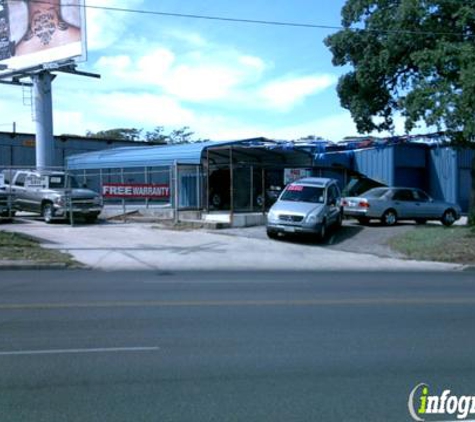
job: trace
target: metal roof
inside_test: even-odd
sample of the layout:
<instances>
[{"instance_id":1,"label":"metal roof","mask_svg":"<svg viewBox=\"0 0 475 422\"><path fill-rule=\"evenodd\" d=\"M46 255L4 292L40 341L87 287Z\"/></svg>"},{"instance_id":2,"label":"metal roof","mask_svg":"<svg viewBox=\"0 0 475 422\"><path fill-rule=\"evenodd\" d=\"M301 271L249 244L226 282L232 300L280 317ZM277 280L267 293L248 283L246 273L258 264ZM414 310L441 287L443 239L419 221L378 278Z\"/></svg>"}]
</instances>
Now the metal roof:
<instances>
[{"instance_id":1,"label":"metal roof","mask_svg":"<svg viewBox=\"0 0 475 422\"><path fill-rule=\"evenodd\" d=\"M219 146L236 145L250 140L244 141L214 141L176 145L124 147L74 155L66 158L66 167L71 170L81 169L98 169L130 167L152 167L169 166L175 163L180 164L200 164L203 153L207 148Z\"/></svg>"},{"instance_id":2,"label":"metal roof","mask_svg":"<svg viewBox=\"0 0 475 422\"><path fill-rule=\"evenodd\" d=\"M154 167L169 166L174 164L189 165L198 165L206 158L205 154L208 150L213 155L209 162L213 165L223 165L229 163L230 155L227 147L235 147L234 158L235 162L244 161L251 163L273 162L280 165L289 164L310 166L312 161L312 148L305 144L297 146L292 143L270 140L263 137L243 140L231 141L214 141L176 145L124 147L75 155L66 158L66 169L76 170L146 167Z\"/></svg>"}]
</instances>

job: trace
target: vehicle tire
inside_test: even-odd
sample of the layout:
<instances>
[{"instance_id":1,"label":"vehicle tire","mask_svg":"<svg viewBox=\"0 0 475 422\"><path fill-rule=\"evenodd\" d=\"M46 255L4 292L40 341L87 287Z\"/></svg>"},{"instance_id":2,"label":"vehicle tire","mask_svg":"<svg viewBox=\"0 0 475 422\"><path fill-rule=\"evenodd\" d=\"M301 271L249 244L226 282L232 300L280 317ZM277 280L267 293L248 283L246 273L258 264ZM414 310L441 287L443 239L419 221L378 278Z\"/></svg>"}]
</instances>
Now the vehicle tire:
<instances>
[{"instance_id":1,"label":"vehicle tire","mask_svg":"<svg viewBox=\"0 0 475 422\"><path fill-rule=\"evenodd\" d=\"M52 203L48 202L44 204L42 208L42 214L44 221L48 224L49 224L53 223L54 213L54 209Z\"/></svg>"},{"instance_id":2,"label":"vehicle tire","mask_svg":"<svg viewBox=\"0 0 475 422\"><path fill-rule=\"evenodd\" d=\"M454 210L453 209L449 209L445 211L441 219L442 224L447 227L451 226L456 220L456 214Z\"/></svg>"},{"instance_id":3,"label":"vehicle tire","mask_svg":"<svg viewBox=\"0 0 475 422\"><path fill-rule=\"evenodd\" d=\"M392 226L396 224L397 222L397 215L396 211L392 209L387 209L383 214L381 220L382 224L386 226Z\"/></svg>"},{"instance_id":4,"label":"vehicle tire","mask_svg":"<svg viewBox=\"0 0 475 422\"><path fill-rule=\"evenodd\" d=\"M212 207L216 209L220 209L222 205L222 199L220 194L216 193L211 193L210 198L210 203Z\"/></svg>"},{"instance_id":5,"label":"vehicle tire","mask_svg":"<svg viewBox=\"0 0 475 422\"><path fill-rule=\"evenodd\" d=\"M258 195L256 198L256 205L260 208L262 208L264 204L264 199L263 195Z\"/></svg>"},{"instance_id":6,"label":"vehicle tire","mask_svg":"<svg viewBox=\"0 0 475 422\"><path fill-rule=\"evenodd\" d=\"M335 225L335 229L336 227L337 229L341 227L343 223L343 213L341 212L339 212Z\"/></svg>"},{"instance_id":7,"label":"vehicle tire","mask_svg":"<svg viewBox=\"0 0 475 422\"><path fill-rule=\"evenodd\" d=\"M359 223L359 224L363 225L367 225L369 223L370 219L367 217L358 217L357 220Z\"/></svg>"},{"instance_id":8,"label":"vehicle tire","mask_svg":"<svg viewBox=\"0 0 475 422\"><path fill-rule=\"evenodd\" d=\"M84 219L87 224L93 224L97 222L98 215L89 215L89 216L85 216Z\"/></svg>"},{"instance_id":9,"label":"vehicle tire","mask_svg":"<svg viewBox=\"0 0 475 422\"><path fill-rule=\"evenodd\" d=\"M423 218L417 218L419 219L415 219L416 224L421 225L422 225L426 224L427 220Z\"/></svg>"},{"instance_id":10,"label":"vehicle tire","mask_svg":"<svg viewBox=\"0 0 475 422\"><path fill-rule=\"evenodd\" d=\"M325 240L327 233L327 229L326 222L327 221L323 220L318 233L318 239L316 239L320 242L322 242Z\"/></svg>"},{"instance_id":11,"label":"vehicle tire","mask_svg":"<svg viewBox=\"0 0 475 422\"><path fill-rule=\"evenodd\" d=\"M278 238L278 234L276 232L269 230L267 230L267 234L268 238L272 239L276 239Z\"/></svg>"}]
</instances>

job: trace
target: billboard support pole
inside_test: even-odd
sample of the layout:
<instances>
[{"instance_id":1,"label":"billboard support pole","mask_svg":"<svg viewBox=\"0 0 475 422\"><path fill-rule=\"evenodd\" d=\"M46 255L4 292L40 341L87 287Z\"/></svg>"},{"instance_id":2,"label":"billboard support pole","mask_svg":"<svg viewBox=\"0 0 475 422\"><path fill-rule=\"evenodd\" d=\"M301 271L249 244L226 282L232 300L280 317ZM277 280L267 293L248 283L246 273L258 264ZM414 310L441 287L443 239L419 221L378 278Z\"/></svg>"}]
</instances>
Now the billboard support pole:
<instances>
[{"instance_id":1,"label":"billboard support pole","mask_svg":"<svg viewBox=\"0 0 475 422\"><path fill-rule=\"evenodd\" d=\"M52 82L55 77L48 71L43 71L32 76L34 91L34 99L36 130L36 165L37 169L44 169L52 167L54 162L54 151L53 124L52 89Z\"/></svg>"}]
</instances>

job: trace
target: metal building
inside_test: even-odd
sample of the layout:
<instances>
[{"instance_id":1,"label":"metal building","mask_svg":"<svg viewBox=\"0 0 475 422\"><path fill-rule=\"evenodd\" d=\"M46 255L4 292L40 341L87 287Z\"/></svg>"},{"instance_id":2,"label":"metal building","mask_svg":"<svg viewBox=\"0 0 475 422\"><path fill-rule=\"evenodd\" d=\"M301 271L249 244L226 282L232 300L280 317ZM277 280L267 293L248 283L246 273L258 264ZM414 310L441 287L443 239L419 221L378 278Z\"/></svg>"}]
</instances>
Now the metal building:
<instances>
[{"instance_id":1,"label":"metal building","mask_svg":"<svg viewBox=\"0 0 475 422\"><path fill-rule=\"evenodd\" d=\"M35 135L23 133L0 132L0 167L35 167L36 160L35 156L36 152L35 148L36 144ZM54 167L63 167L65 163L65 158L71 155L94 151L133 145L135 146L142 145L138 142L108 139L100 139L70 135L63 135L54 137L55 147L55 154L53 162Z\"/></svg>"}]
</instances>

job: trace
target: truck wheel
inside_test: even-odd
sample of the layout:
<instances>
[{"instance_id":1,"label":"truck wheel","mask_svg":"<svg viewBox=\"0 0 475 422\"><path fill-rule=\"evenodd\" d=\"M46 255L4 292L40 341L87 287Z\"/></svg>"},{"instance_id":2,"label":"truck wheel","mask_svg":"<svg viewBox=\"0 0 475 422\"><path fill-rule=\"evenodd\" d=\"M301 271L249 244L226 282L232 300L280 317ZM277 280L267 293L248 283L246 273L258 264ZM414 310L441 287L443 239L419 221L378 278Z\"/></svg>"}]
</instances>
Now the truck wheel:
<instances>
[{"instance_id":1,"label":"truck wheel","mask_svg":"<svg viewBox=\"0 0 475 422\"><path fill-rule=\"evenodd\" d=\"M54 214L54 209L52 204L50 203L45 203L42 208L42 215L44 220L47 224L51 224L53 222Z\"/></svg>"},{"instance_id":2,"label":"truck wheel","mask_svg":"<svg viewBox=\"0 0 475 422\"><path fill-rule=\"evenodd\" d=\"M85 222L88 224L93 224L97 222L97 220L98 216L94 215L89 215L91 216L86 216L85 218Z\"/></svg>"}]
</instances>

